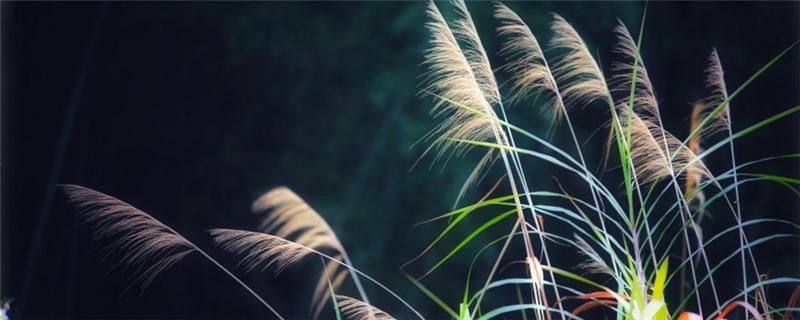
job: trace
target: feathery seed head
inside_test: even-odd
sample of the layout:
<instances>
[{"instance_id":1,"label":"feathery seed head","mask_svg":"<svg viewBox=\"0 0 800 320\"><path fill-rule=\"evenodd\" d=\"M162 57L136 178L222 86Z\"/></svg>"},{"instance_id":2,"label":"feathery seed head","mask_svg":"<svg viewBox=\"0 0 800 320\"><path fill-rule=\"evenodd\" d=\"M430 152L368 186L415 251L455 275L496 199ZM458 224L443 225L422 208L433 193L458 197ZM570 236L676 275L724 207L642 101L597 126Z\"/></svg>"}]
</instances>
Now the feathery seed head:
<instances>
[{"instance_id":1,"label":"feathery seed head","mask_svg":"<svg viewBox=\"0 0 800 320\"><path fill-rule=\"evenodd\" d=\"M496 3L495 17L502 23L497 29L498 35L506 38L501 49L500 54L510 60L502 69L509 72L511 85L509 99L511 105L533 94L549 93L548 104L553 104L552 109L553 118L557 120L563 116L564 106L560 104L560 99L556 99L558 89L551 71L546 61L539 43L525 22L514 12L506 6L500 3Z\"/></svg>"},{"instance_id":2,"label":"feathery seed head","mask_svg":"<svg viewBox=\"0 0 800 320\"><path fill-rule=\"evenodd\" d=\"M112 269L134 270L137 275L131 286L138 285L142 291L161 273L165 271L190 253L196 251L194 245L170 228L148 214L118 199L100 192L85 187L74 185L61 185L60 188L65 192L69 203L75 206L79 211L85 222L92 228L95 240L111 240L110 244L106 245L103 250L107 255L114 254L122 255L118 263L114 265Z\"/></svg>"},{"instance_id":3,"label":"feathery seed head","mask_svg":"<svg viewBox=\"0 0 800 320\"><path fill-rule=\"evenodd\" d=\"M585 105L597 99L611 101L611 94L602 71L583 40L572 26L563 18L557 14L553 13L554 21L550 24L554 35L550 42L551 46L565 51L553 65L553 71L561 89L561 93L567 103L573 103L581 105Z\"/></svg>"},{"instance_id":4,"label":"feathery seed head","mask_svg":"<svg viewBox=\"0 0 800 320\"><path fill-rule=\"evenodd\" d=\"M393 320L396 319L387 313L365 302L349 297L341 295L335 295L341 312L347 320Z\"/></svg>"}]
</instances>

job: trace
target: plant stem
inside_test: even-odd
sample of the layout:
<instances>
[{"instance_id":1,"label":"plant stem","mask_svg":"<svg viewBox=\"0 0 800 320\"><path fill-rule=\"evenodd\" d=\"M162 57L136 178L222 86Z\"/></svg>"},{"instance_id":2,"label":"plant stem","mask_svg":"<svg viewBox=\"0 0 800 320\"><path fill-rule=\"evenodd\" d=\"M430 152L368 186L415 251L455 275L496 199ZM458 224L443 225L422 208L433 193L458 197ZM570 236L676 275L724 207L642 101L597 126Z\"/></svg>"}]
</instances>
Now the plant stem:
<instances>
[{"instance_id":1,"label":"plant stem","mask_svg":"<svg viewBox=\"0 0 800 320\"><path fill-rule=\"evenodd\" d=\"M260 302L266 307L279 319L283 320L284 318L270 305L253 290L241 280L233 274L226 268L213 258L201 249L193 244L192 243L193 248L232 278L252 295Z\"/></svg>"}]
</instances>

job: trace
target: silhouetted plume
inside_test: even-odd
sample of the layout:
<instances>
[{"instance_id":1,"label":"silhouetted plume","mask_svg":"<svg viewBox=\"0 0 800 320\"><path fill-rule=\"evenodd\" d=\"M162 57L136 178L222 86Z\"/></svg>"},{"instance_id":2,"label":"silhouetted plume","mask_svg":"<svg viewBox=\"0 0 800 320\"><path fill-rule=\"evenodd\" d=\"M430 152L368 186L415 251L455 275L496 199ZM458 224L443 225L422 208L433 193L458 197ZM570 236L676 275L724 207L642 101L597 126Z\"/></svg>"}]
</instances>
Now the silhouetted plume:
<instances>
[{"instance_id":1,"label":"silhouetted plume","mask_svg":"<svg viewBox=\"0 0 800 320\"><path fill-rule=\"evenodd\" d=\"M85 222L91 226L95 240L110 240L111 242L102 249L107 255L118 254L122 256L112 269L121 268L125 270L133 270L137 276L131 286L139 284L142 291L160 274L189 254L196 251L196 247L181 235L148 214L118 199L100 192L85 187L74 185L61 185L60 188L67 194L68 202L78 209Z\"/></svg>"}]
</instances>

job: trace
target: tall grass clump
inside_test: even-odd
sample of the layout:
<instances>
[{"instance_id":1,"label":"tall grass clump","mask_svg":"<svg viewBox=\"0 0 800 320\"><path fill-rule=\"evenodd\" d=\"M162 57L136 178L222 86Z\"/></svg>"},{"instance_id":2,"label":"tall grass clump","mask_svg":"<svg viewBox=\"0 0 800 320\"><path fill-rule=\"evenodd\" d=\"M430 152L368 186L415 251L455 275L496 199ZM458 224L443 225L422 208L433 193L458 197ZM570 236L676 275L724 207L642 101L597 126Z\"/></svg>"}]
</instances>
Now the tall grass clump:
<instances>
[{"instance_id":1,"label":"tall grass clump","mask_svg":"<svg viewBox=\"0 0 800 320\"><path fill-rule=\"evenodd\" d=\"M527 318L550 319L614 318L619 319L720 319L733 316L749 319L791 319L800 290L791 297L767 301L766 286L781 285L800 288L800 279L789 277L765 277L764 267L754 253L762 243L800 236L800 225L776 219L750 219L740 204L748 200L738 191L744 183L761 181L778 183L796 192L799 179L777 175L746 172L755 163L800 157L796 153L737 163L735 141L800 111L799 105L753 124L733 125L735 98L795 46L782 51L729 93L720 53L712 48L705 73L708 95L692 104L689 133L681 135L666 130L660 101L640 51L645 18L634 35L621 20L613 31L617 41L607 73L580 34L565 18L553 13L549 41L541 43L524 19L502 3L493 6L504 65L493 66L465 2L456 0L450 4L455 17L449 22L434 2L427 2L427 29L430 35L420 95L433 101L432 115L439 122L424 138L430 145L421 153L435 161L451 161L475 150L483 155L457 195L459 200L468 198L468 188L492 173L493 165L503 168L497 184L479 200L426 221L446 221L446 226L410 265L423 255L430 255L468 218L486 220L457 245L447 250L422 276L432 274L494 226L510 220L512 227L481 247L466 275L462 300L444 301L412 275L407 278L453 319ZM307 202L285 186L269 191L254 202L252 208L262 221L256 230L213 229L208 232L219 248L239 257L244 271L280 271L313 255L320 258L322 271L313 290L308 317L317 318L327 306L336 319L393 319L388 313L371 304L363 285L375 285L422 320L425 316L383 284L356 268L332 228ZM142 290L160 273L190 254L200 254L254 296L275 317L282 318L280 312L199 247L153 217L121 201L88 188L66 185L61 188L92 228L97 240L109 242L104 251L121 256L116 267L134 272ZM605 160L590 163L572 120L584 113L583 108L600 108L608 117L596 125L608 127ZM511 122L509 113L530 104L537 97L554 125L564 125L569 143L562 146ZM549 178L525 175L531 164L549 166L579 182L579 186L558 184L555 190L545 190ZM713 235L702 232L712 210L716 222L733 221ZM760 224L787 231L756 237L747 231ZM484 275L474 265L480 255L497 252ZM710 167L705 160L714 153L729 159L730 167ZM578 253L586 259L576 266L557 260L565 252ZM740 273L737 283L719 283L721 271ZM507 258L519 263L522 277L501 277L505 268L517 268ZM340 294L344 282L353 282L357 299ZM502 209L488 220L473 213L494 208ZM729 252L720 259L708 255L709 249ZM595 174L599 165L608 168L603 176ZM518 290L516 295L504 293L509 287ZM506 82L497 81L497 74L505 76ZM734 287L735 294L723 294Z\"/></svg>"}]
</instances>

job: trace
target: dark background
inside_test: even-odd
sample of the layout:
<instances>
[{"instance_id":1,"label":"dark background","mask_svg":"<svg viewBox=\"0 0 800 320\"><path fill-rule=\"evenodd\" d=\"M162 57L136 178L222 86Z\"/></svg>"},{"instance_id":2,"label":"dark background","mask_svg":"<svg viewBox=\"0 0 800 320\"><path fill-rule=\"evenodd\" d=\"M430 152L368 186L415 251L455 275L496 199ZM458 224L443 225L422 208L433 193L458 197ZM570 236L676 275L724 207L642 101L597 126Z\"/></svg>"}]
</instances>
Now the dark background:
<instances>
[{"instance_id":1,"label":"dark background","mask_svg":"<svg viewBox=\"0 0 800 320\"><path fill-rule=\"evenodd\" d=\"M77 183L116 196L157 217L229 265L236 261L213 246L204 230L216 227L255 228L257 219L248 213L251 201L272 186L288 185L315 207L334 227L358 268L369 273L431 317L445 316L401 275L397 267L417 254L444 226L440 224L413 227L414 223L448 211L477 154L429 169L430 157L409 172L425 145L411 146L435 124L427 114L432 101L415 97L427 35L423 3L46 3L2 2L2 299L13 298L11 316L22 318L241 318L269 316L260 304L201 257L193 254L159 277L146 292L121 295L133 278L128 274L106 273L113 261L101 261L100 248L54 188L55 183ZM688 129L689 102L707 95L702 72L712 47L719 48L731 92L769 59L800 38L800 3L659 3L649 3L642 55L656 88L668 129L684 138ZM529 23L543 44L549 39L549 11L559 12L579 30L606 67L616 56L611 53L617 16L637 34L643 3L510 3ZM733 127L741 128L800 103L800 50L794 49L733 102ZM284 314L294 318L306 318L307 302L320 268L313 258L274 277L271 272L246 274L240 269L234 270ZM737 142L739 162L800 151L797 114ZM776 217L799 222L797 197L780 186L760 182L742 188L746 218ZM493 228L462 255L422 281L452 305L460 298L469 261L478 248L508 229ZM797 241L781 241L762 246L757 253L763 271L773 276L799 276L800 252ZM501 64L490 3L469 4L495 67ZM443 245L407 269L418 276L484 220L475 219L458 228ZM569 186L569 175L531 160L525 170L538 189L554 190L552 175ZM541 113L527 104L511 110L514 121L544 136L548 127ZM606 117L600 109L573 109L578 136L588 138ZM368 287L374 304L403 319L412 315L376 287ZM758 167L757 171L800 177L798 161L779 161ZM585 154L592 166L599 167L602 132L586 143ZM723 291L735 290L739 273L722 271L717 275ZM475 202L500 175L498 169L466 198ZM708 159L711 169L722 173L729 167L725 152ZM713 217L703 230L709 235L730 224L727 217ZM790 288L775 287L771 294L774 305L784 305ZM720 258L738 245L734 239L709 254ZM571 151L563 126L551 139ZM575 250L555 251L555 260L570 262ZM477 260L481 268L490 268L494 252ZM761 226L753 229L753 236L776 231ZM355 296L353 288L345 286L342 292ZM517 299L512 294L495 300Z\"/></svg>"}]
</instances>

